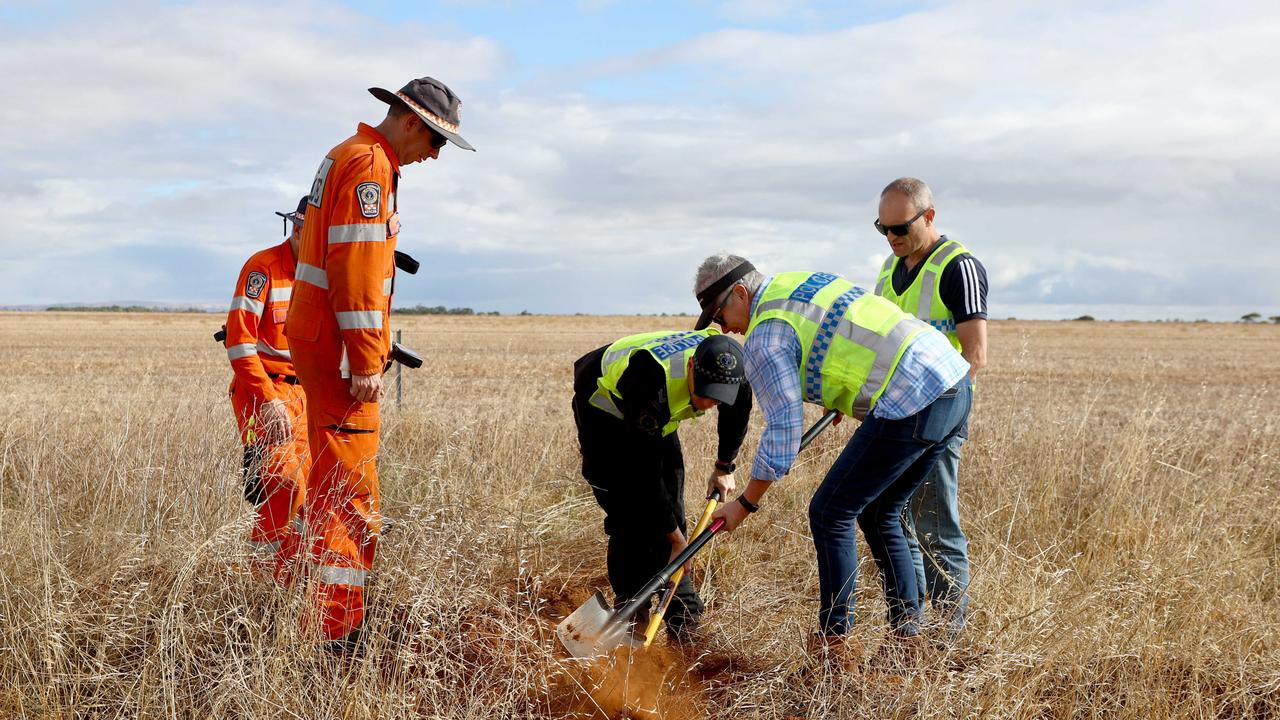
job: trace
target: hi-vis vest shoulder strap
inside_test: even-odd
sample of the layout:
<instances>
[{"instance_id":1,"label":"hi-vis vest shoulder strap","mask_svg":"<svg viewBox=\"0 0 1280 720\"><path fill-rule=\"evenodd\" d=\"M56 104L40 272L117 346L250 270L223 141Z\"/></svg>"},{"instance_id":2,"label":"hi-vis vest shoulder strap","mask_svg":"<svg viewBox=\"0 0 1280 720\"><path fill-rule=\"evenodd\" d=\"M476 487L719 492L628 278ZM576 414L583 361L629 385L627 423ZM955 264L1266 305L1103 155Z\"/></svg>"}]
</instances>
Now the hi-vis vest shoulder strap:
<instances>
[{"instance_id":1,"label":"hi-vis vest shoulder strap","mask_svg":"<svg viewBox=\"0 0 1280 720\"><path fill-rule=\"evenodd\" d=\"M777 319L788 323L797 333L802 351L800 371L805 401L860 418L865 417L882 394L904 351L916 336L929 330L929 326L904 312L886 299L868 293L839 276L827 273L789 272L776 275L769 284L759 290L760 296L747 331L747 337L764 320Z\"/></svg>"},{"instance_id":2,"label":"hi-vis vest shoulder strap","mask_svg":"<svg viewBox=\"0 0 1280 720\"><path fill-rule=\"evenodd\" d=\"M625 337L611 344L606 350L602 359L602 374L598 382L598 388L589 401L592 405L621 419L623 415L614 400L623 397L616 386L637 352L647 352L663 366L667 380L666 386L670 419L662 429L662 435L666 436L675 431L681 421L700 415L692 406L687 377L688 360L702 341L720 332L712 328L699 331L662 331Z\"/></svg>"},{"instance_id":3,"label":"hi-vis vest shoulder strap","mask_svg":"<svg viewBox=\"0 0 1280 720\"><path fill-rule=\"evenodd\" d=\"M892 276L901 259L891 253L884 263L877 282L875 293L893 302L902 309L925 321L946 335L954 348L959 351L961 346L956 330L955 317L943 302L940 293L941 276L946 266L968 250L960 243L946 239L930 255L909 287L900 295L893 289Z\"/></svg>"}]
</instances>

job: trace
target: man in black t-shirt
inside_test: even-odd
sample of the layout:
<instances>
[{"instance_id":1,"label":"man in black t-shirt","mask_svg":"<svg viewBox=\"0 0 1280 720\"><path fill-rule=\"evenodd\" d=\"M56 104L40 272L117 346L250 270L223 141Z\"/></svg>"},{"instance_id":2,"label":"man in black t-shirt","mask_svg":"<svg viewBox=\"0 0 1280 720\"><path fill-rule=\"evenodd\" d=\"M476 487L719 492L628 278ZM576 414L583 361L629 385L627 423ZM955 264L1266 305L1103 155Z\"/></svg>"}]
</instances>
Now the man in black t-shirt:
<instances>
[{"instance_id":1,"label":"man in black t-shirt","mask_svg":"<svg viewBox=\"0 0 1280 720\"><path fill-rule=\"evenodd\" d=\"M931 191L923 181L905 176L889 184L882 192L875 226L888 240L892 251L881 270L875 291L945 333L970 364L971 380L986 364L987 338L987 278L985 268L963 245L940 234L934 224L936 212ZM967 425L952 443L912 499L904 518L919 586L945 621L944 634L952 639L966 626L970 570L967 540L959 524L958 488L959 450L969 434Z\"/></svg>"}]
</instances>

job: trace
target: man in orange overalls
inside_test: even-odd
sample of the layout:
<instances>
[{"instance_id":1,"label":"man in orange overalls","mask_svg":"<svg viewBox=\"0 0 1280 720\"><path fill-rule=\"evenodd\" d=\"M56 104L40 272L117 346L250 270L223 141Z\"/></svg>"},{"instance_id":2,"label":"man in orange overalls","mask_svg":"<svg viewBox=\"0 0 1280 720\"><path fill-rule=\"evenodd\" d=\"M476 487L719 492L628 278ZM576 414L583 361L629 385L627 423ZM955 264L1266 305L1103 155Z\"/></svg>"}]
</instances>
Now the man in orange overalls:
<instances>
[{"instance_id":1,"label":"man in orange overalls","mask_svg":"<svg viewBox=\"0 0 1280 720\"><path fill-rule=\"evenodd\" d=\"M225 344L234 375L229 390L244 451L244 497L256 510L249 541L251 554L257 567L274 570L279 578L297 549L297 539L291 531L304 494L305 478L310 466L305 420L305 395L294 370L283 329L294 281L295 263L307 204L304 196L294 213L276 213L294 225L287 241L254 254L242 267L225 325Z\"/></svg>"},{"instance_id":2,"label":"man in orange overalls","mask_svg":"<svg viewBox=\"0 0 1280 720\"><path fill-rule=\"evenodd\" d=\"M460 100L441 82L426 77L411 81L396 93L373 87L370 92L391 107L377 128L361 123L353 135L326 154L313 181L296 274L297 284L286 326L296 369L308 397L307 418L313 460L302 515L307 541L311 593L316 600L320 633L336 651L356 650L365 612L364 590L382 527L376 459L380 426L378 410L391 343L389 316L394 278L394 254L399 226L397 214L399 167L437 157L446 142L474 151L458 134Z\"/></svg>"}]
</instances>

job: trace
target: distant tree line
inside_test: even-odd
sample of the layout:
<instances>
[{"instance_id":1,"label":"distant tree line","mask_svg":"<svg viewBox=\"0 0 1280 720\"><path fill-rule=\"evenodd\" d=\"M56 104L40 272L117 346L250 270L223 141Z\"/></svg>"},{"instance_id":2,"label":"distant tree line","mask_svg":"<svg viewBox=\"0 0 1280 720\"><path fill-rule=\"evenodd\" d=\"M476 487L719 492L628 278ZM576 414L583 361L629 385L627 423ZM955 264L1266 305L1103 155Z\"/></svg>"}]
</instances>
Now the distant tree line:
<instances>
[{"instance_id":1,"label":"distant tree line","mask_svg":"<svg viewBox=\"0 0 1280 720\"><path fill-rule=\"evenodd\" d=\"M193 307L168 307L132 305L105 305L101 306L54 306L45 308L44 311L57 312L114 312L137 313L197 313L206 314L214 311L205 308Z\"/></svg>"},{"instance_id":2,"label":"distant tree line","mask_svg":"<svg viewBox=\"0 0 1280 720\"><path fill-rule=\"evenodd\" d=\"M435 306L425 306L420 304L412 307L398 307L393 309L396 314L425 315L490 316L497 316L501 314L496 311L478 312L468 307L447 308L443 305Z\"/></svg>"},{"instance_id":3,"label":"distant tree line","mask_svg":"<svg viewBox=\"0 0 1280 720\"><path fill-rule=\"evenodd\" d=\"M206 313L222 311L196 307L174 307L131 305L88 305L84 306L53 306L44 308L45 311L60 312L105 312L128 313ZM394 307L394 313L413 315L487 316L500 316L498 311L477 311L468 307L427 306L419 304L411 307ZM1263 322L1263 315L1254 311L1241 316L1240 322L1250 324ZM1280 325L1280 315L1272 315L1265 319L1271 323ZM1077 321L1095 321L1092 315L1082 315L1073 319ZM682 316L663 313L649 314L653 317ZM533 314L524 309L518 315L527 316ZM576 316L583 316L587 313L575 313ZM1197 319L1197 324L1208 320ZM1017 320L1012 317L1008 320Z\"/></svg>"},{"instance_id":4,"label":"distant tree line","mask_svg":"<svg viewBox=\"0 0 1280 720\"><path fill-rule=\"evenodd\" d=\"M1262 321L1262 315L1256 312L1252 312L1241 316L1241 322L1248 323L1256 323ZM1273 315L1267 319L1274 324L1280 324L1280 315Z\"/></svg>"},{"instance_id":5,"label":"distant tree line","mask_svg":"<svg viewBox=\"0 0 1280 720\"><path fill-rule=\"evenodd\" d=\"M53 306L44 308L45 311L56 312L95 312L138 313L214 313L226 312L220 309L214 309L194 307L175 307L128 305L89 305L84 306ZM397 314L422 315L487 316L497 316L501 314L497 311L479 312L467 307L424 306L420 304L412 307L396 307L393 311Z\"/></svg>"}]
</instances>

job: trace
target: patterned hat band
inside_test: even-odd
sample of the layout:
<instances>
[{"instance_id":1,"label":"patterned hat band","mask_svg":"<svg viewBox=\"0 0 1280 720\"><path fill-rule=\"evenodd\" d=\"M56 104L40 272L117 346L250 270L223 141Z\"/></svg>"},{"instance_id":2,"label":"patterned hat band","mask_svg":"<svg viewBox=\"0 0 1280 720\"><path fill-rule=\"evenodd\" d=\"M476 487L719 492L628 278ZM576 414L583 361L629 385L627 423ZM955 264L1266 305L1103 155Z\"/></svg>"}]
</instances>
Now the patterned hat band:
<instances>
[{"instance_id":1,"label":"patterned hat band","mask_svg":"<svg viewBox=\"0 0 1280 720\"><path fill-rule=\"evenodd\" d=\"M409 106L413 110L447 131L456 134L459 130L459 125L440 118L439 116L425 108L403 92L396 92L395 95Z\"/></svg>"},{"instance_id":2,"label":"patterned hat band","mask_svg":"<svg viewBox=\"0 0 1280 720\"><path fill-rule=\"evenodd\" d=\"M739 384L743 381L743 377L738 374L732 374L726 369L714 369L706 367L699 363L695 363L695 372L697 376L719 383L732 384Z\"/></svg>"},{"instance_id":3,"label":"patterned hat band","mask_svg":"<svg viewBox=\"0 0 1280 720\"><path fill-rule=\"evenodd\" d=\"M740 384L744 380L740 377L724 375L708 372L698 371L699 376L714 382L724 384Z\"/></svg>"}]
</instances>

